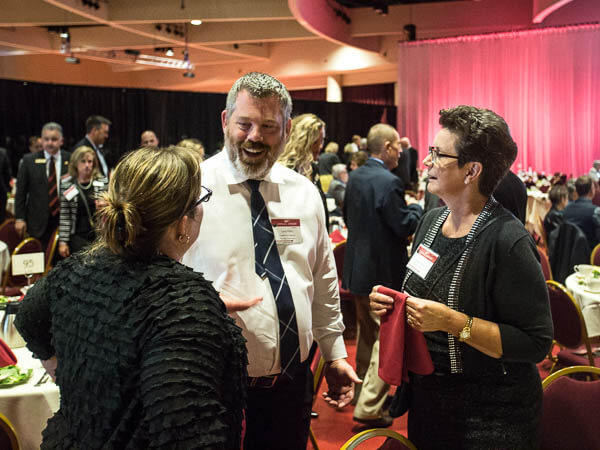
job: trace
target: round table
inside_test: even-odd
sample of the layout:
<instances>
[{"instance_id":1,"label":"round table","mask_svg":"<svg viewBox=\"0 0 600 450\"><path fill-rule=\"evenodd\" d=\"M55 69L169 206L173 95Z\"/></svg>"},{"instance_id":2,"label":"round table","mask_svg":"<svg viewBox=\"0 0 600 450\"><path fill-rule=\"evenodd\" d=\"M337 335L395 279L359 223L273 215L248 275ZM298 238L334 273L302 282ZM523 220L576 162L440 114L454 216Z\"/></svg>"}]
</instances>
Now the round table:
<instances>
[{"instance_id":1,"label":"round table","mask_svg":"<svg viewBox=\"0 0 600 450\"><path fill-rule=\"evenodd\" d=\"M47 421L58 409L60 404L59 389L51 379L40 386L35 386L45 372L39 360L35 359L26 347L12 349L18 361L16 365L22 369L33 368L33 375L27 384L13 387L0 389L0 412L6 416L15 428L19 441L21 450L39 450L42 440L41 432L45 429Z\"/></svg>"},{"instance_id":2,"label":"round table","mask_svg":"<svg viewBox=\"0 0 600 450\"><path fill-rule=\"evenodd\" d=\"M567 288L578 302L580 307L586 324L588 335L591 338L600 336L600 292L593 292L589 290L585 284L579 284L581 277L578 273L573 273L567 277L565 284Z\"/></svg>"}]
</instances>

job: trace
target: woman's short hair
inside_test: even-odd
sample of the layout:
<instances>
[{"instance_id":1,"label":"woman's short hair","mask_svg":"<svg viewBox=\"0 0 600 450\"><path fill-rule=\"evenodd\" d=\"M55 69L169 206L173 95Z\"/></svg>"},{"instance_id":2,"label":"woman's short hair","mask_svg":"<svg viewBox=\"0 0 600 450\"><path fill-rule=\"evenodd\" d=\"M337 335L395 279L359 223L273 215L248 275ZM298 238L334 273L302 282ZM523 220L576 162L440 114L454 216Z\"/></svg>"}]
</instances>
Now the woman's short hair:
<instances>
[{"instance_id":1,"label":"woman's short hair","mask_svg":"<svg viewBox=\"0 0 600 450\"><path fill-rule=\"evenodd\" d=\"M80 146L71 154L69 165L68 172L74 179L78 179L78 165L83 159L88 154L92 155L93 159L92 179L100 178L102 176L98 169L98 161L96 153L91 147L87 146Z\"/></svg>"},{"instance_id":2,"label":"woman's short hair","mask_svg":"<svg viewBox=\"0 0 600 450\"><path fill-rule=\"evenodd\" d=\"M569 192L567 187L563 184L555 184L550 190L548 194L550 200L552 204L552 206L556 206L560 204L564 199L568 199Z\"/></svg>"},{"instance_id":3,"label":"woman's short hair","mask_svg":"<svg viewBox=\"0 0 600 450\"><path fill-rule=\"evenodd\" d=\"M354 153L351 157L351 161L354 161L357 165L359 167L363 165L367 162L368 158L368 155L366 151L360 150L358 152Z\"/></svg>"},{"instance_id":4,"label":"woman's short hair","mask_svg":"<svg viewBox=\"0 0 600 450\"><path fill-rule=\"evenodd\" d=\"M490 196L507 172L517 156L517 146L510 134L509 128L502 117L490 110L477 108L472 106L461 105L450 109L441 110L439 122L441 126L456 134L458 138L456 149L458 156L458 164L460 168L467 162L476 161L481 163L483 167L482 173L479 179L479 189L482 195Z\"/></svg>"},{"instance_id":5,"label":"woman's short hair","mask_svg":"<svg viewBox=\"0 0 600 450\"><path fill-rule=\"evenodd\" d=\"M120 161L111 177L108 191L102 196L107 205L99 210L98 240L89 252L93 252L100 248L108 248L112 253L135 258L147 258L156 253L161 238L170 225L185 215L195 214L191 207L199 197L201 190L200 168L198 159L192 150L174 146L166 148L142 148L126 154Z\"/></svg>"},{"instance_id":6,"label":"woman's short hair","mask_svg":"<svg viewBox=\"0 0 600 450\"><path fill-rule=\"evenodd\" d=\"M199 140L195 138L188 138L184 139L177 143L177 146L187 148L193 150L197 154L200 159L200 162L202 162L204 158L205 154L205 149L203 143Z\"/></svg>"},{"instance_id":7,"label":"woman's short hair","mask_svg":"<svg viewBox=\"0 0 600 450\"><path fill-rule=\"evenodd\" d=\"M332 141L327 144L324 150L325 153L337 153L339 148L339 144L335 142Z\"/></svg>"},{"instance_id":8,"label":"woman's short hair","mask_svg":"<svg viewBox=\"0 0 600 450\"><path fill-rule=\"evenodd\" d=\"M320 131L326 125L321 119L312 113L308 113L297 116L293 119L289 138L282 153L277 161L285 166L292 169L305 176L311 179L312 173L312 168L311 163L313 162L312 149L313 144L319 139Z\"/></svg>"},{"instance_id":9,"label":"woman's short hair","mask_svg":"<svg viewBox=\"0 0 600 450\"><path fill-rule=\"evenodd\" d=\"M332 165L332 175L334 179L340 179L340 175L345 172L347 172L347 169L345 164L341 163L337 164Z\"/></svg>"}]
</instances>

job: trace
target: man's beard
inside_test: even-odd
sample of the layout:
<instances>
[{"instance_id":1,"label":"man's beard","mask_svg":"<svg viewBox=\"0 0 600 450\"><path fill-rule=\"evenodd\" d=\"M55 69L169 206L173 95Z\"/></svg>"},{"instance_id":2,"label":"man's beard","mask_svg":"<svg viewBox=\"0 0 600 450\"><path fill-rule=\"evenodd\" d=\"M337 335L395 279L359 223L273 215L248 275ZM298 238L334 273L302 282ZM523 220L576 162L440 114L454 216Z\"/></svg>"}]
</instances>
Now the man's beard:
<instances>
[{"instance_id":1,"label":"man's beard","mask_svg":"<svg viewBox=\"0 0 600 450\"><path fill-rule=\"evenodd\" d=\"M277 144L278 148L269 146L258 142L252 142L247 140L240 143L234 141L227 127L225 133L225 146L230 160L236 169L245 175L250 179L264 179L272 167L283 150L285 143L284 138ZM260 162L252 163L244 160L243 149L251 149L264 150L265 155Z\"/></svg>"}]
</instances>

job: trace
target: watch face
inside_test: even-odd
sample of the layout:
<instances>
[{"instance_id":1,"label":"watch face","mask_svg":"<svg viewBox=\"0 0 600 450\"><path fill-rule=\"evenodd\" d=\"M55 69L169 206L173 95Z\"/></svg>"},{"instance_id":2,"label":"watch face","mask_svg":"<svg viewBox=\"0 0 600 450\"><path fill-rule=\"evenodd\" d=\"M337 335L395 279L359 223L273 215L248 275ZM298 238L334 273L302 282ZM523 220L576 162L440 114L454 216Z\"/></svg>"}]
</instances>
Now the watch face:
<instances>
[{"instance_id":1,"label":"watch face","mask_svg":"<svg viewBox=\"0 0 600 450\"><path fill-rule=\"evenodd\" d=\"M470 330L467 330L463 329L460 333L460 341L468 339L470 336Z\"/></svg>"}]
</instances>

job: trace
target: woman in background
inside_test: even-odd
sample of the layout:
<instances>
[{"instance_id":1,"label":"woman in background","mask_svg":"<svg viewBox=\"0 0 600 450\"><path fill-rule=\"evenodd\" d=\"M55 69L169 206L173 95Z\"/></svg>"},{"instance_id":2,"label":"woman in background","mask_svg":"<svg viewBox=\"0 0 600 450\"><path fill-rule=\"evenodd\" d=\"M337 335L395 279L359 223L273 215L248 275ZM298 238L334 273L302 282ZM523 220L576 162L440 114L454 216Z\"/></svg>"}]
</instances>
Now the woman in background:
<instances>
[{"instance_id":1,"label":"woman in background","mask_svg":"<svg viewBox=\"0 0 600 450\"><path fill-rule=\"evenodd\" d=\"M239 449L246 383L246 351L241 331L227 314L223 303L208 281L179 262L199 234L203 212L202 203L209 200L211 191L201 186L199 160L190 150L171 146L167 149L143 148L125 155L111 177L109 191L102 196L106 204L99 212L99 240L89 249L60 262L51 272L28 291L15 322L28 347L55 378L60 389L61 405L43 433L42 449L148 449Z\"/></svg>"},{"instance_id":2,"label":"woman in background","mask_svg":"<svg viewBox=\"0 0 600 450\"><path fill-rule=\"evenodd\" d=\"M98 162L96 154L92 148L85 146L79 146L70 157L69 173L68 177L61 181L59 236L58 253L64 258L85 248L95 239L94 218L99 201L100 194L107 190L108 180L102 176L98 168Z\"/></svg>"}]
</instances>

